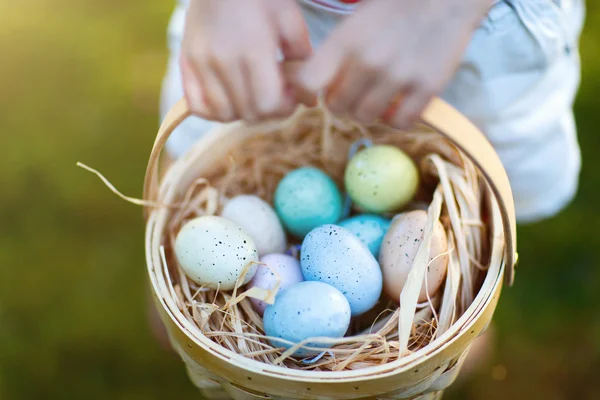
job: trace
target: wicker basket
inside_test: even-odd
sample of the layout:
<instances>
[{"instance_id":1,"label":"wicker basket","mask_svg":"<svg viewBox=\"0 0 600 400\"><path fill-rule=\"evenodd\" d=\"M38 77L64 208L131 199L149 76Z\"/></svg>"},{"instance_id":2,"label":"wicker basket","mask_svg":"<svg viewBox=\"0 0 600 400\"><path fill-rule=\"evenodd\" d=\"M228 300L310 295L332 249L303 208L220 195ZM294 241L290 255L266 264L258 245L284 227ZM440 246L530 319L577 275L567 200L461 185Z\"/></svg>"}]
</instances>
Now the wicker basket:
<instances>
[{"instance_id":1,"label":"wicker basket","mask_svg":"<svg viewBox=\"0 0 600 400\"><path fill-rule=\"evenodd\" d=\"M497 304L503 283L512 284L516 259L516 229L513 199L507 176L496 153L478 129L459 113L441 100L435 98L422 115L423 123L446 137L471 160L485 178L490 195L491 261L485 280L471 305L451 327L427 346L403 358L374 367L350 371L328 372L302 371L270 365L249 359L226 349L205 337L192 327L168 296L159 295L169 279L160 250L172 210L166 207L147 208L146 251L148 271L156 306L167 329L172 345L185 362L190 377L206 398L260 399L401 399L437 399L455 379L474 339L487 328ZM190 153L170 166L163 178L163 183L159 184L158 163L163 146L171 133L191 112L183 99L173 107L162 124L152 150L145 178L145 200L167 204L175 203L184 193L193 180L207 172L216 161L221 159L240 141L265 130L246 127L238 123L223 126L206 135Z\"/></svg>"}]
</instances>

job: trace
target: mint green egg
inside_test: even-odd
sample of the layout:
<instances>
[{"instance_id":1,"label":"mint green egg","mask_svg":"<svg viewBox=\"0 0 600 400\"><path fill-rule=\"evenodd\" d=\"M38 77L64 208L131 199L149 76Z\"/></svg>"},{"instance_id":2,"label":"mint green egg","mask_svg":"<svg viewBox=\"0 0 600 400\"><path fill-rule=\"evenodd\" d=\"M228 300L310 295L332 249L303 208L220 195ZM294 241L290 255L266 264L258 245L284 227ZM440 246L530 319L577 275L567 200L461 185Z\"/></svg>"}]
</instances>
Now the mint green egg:
<instances>
[{"instance_id":1,"label":"mint green egg","mask_svg":"<svg viewBox=\"0 0 600 400\"><path fill-rule=\"evenodd\" d=\"M396 147L387 145L376 145L358 152L350 161L347 166L344 177L346 189L353 202L366 212L381 213L394 211L403 207L411 201L415 195L419 184L419 174L416 166L408 155Z\"/></svg>"},{"instance_id":2,"label":"mint green egg","mask_svg":"<svg viewBox=\"0 0 600 400\"><path fill-rule=\"evenodd\" d=\"M275 192L274 201L275 209L283 224L290 233L298 237L303 237L313 229L321 225L335 223L341 218L343 206L342 196L334 181L325 173L315 167L304 167L289 172L279 183Z\"/></svg>"}]
</instances>

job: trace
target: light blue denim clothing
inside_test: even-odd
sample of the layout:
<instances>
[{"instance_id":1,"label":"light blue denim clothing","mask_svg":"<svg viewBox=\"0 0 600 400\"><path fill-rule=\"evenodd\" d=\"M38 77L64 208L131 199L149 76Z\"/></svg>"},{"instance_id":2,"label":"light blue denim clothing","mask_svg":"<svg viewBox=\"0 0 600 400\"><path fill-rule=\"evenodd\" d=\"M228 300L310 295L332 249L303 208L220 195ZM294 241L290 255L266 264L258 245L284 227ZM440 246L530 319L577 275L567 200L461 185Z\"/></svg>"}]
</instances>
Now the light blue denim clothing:
<instances>
[{"instance_id":1,"label":"light blue denim clothing","mask_svg":"<svg viewBox=\"0 0 600 400\"><path fill-rule=\"evenodd\" d=\"M524 222L539 220L554 215L566 206L577 192L580 167L580 155L572 109L574 98L579 84L580 70L578 43L585 13L583 0L501 0L495 2L486 18L475 32L455 75L441 95L482 129L498 153L508 173L513 190L518 220ZM173 15L169 29L169 41L171 56L164 82L161 109L161 116L183 95L180 72L177 64L184 23L185 0L181 2ZM313 44L316 48L347 12L336 12L309 4L310 0L301 1ZM173 157L180 156L204 133L216 124L194 117L185 121L174 133L167 143L167 149Z\"/></svg>"}]
</instances>

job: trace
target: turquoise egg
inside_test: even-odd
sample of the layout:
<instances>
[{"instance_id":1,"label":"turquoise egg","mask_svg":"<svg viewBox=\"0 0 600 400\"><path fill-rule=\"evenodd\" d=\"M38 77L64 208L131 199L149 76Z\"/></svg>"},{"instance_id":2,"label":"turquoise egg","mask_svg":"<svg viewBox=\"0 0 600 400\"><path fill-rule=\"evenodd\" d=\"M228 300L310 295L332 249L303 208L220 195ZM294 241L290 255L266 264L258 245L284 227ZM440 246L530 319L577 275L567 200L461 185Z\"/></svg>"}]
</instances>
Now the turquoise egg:
<instances>
[{"instance_id":1,"label":"turquoise egg","mask_svg":"<svg viewBox=\"0 0 600 400\"><path fill-rule=\"evenodd\" d=\"M303 237L317 226L336 223L341 218L343 206L342 196L334 181L322 171L313 167L303 167L290 172L281 180L275 192L274 203L276 211L280 219L289 232L298 237Z\"/></svg>"},{"instance_id":2,"label":"turquoise egg","mask_svg":"<svg viewBox=\"0 0 600 400\"><path fill-rule=\"evenodd\" d=\"M344 294L350 304L352 316L359 315L371 309L378 301L381 295L383 282L381 269L377 261L366 246L351 232L337 225L323 225L311 231L302 242L300 262L303 276L306 281L318 281L326 283L334 287Z\"/></svg>"},{"instance_id":3,"label":"turquoise egg","mask_svg":"<svg viewBox=\"0 0 600 400\"><path fill-rule=\"evenodd\" d=\"M383 239L389 228L391 221L377 215L369 214L360 214L342 221L338 225L350 231L362 242L367 246L373 255L373 256L378 257Z\"/></svg>"},{"instance_id":4,"label":"turquoise egg","mask_svg":"<svg viewBox=\"0 0 600 400\"><path fill-rule=\"evenodd\" d=\"M273 346L289 348L293 345L274 339L280 338L293 343L299 343L306 339L323 337L334 338L340 338L344 336L349 326L351 317L349 303L342 293L334 287L321 282L312 282L297 283L279 291L274 303L266 308L263 320L266 335L272 338L270 340ZM322 349L329 348L330 344L314 340L304 346ZM320 350L300 349L293 354L299 356L306 356L320 353Z\"/></svg>"}]
</instances>

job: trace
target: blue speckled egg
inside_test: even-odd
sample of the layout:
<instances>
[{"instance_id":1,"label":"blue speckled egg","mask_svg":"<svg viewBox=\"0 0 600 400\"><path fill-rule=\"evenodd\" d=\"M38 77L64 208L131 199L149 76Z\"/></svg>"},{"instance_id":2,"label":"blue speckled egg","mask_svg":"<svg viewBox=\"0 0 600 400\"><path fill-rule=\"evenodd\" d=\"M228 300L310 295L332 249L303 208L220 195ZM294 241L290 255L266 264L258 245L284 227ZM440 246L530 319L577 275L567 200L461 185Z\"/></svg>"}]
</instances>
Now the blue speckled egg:
<instances>
[{"instance_id":1,"label":"blue speckled egg","mask_svg":"<svg viewBox=\"0 0 600 400\"><path fill-rule=\"evenodd\" d=\"M333 225L323 225L311 231L304 240L301 247L301 267L304 278L308 281L320 281L332 285L343 293L348 300L353 316L359 315L369 310L378 302L382 289L382 273L378 263L369 250L353 233L339 226Z\"/></svg>"},{"instance_id":2,"label":"blue speckled egg","mask_svg":"<svg viewBox=\"0 0 600 400\"><path fill-rule=\"evenodd\" d=\"M339 220L342 214L343 203L341 194L334 181L327 175L319 169L311 167L303 167L290 172L281 180L275 192L274 204L277 214L289 232L298 237L302 237L317 226L335 223Z\"/></svg>"},{"instance_id":3,"label":"blue speckled egg","mask_svg":"<svg viewBox=\"0 0 600 400\"><path fill-rule=\"evenodd\" d=\"M360 214L342 221L338 225L350 231L362 241L370 250L374 257L378 257L380 250L382 241L389 228L391 221L380 216L371 214Z\"/></svg>"},{"instance_id":4,"label":"blue speckled egg","mask_svg":"<svg viewBox=\"0 0 600 400\"><path fill-rule=\"evenodd\" d=\"M298 343L306 339L323 337L334 338L340 338L344 336L349 326L351 317L350 305L342 293L334 287L321 282L301 282L292 285L280 291L277 295L274 303L266 308L263 321L265 332L270 337L283 339L293 343ZM294 355L305 356L317 354L321 351L305 349L299 349ZM309 347L327 348L332 345L314 340L305 345ZM289 348L293 346L272 339L272 346Z\"/></svg>"}]
</instances>

